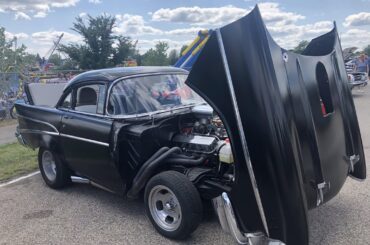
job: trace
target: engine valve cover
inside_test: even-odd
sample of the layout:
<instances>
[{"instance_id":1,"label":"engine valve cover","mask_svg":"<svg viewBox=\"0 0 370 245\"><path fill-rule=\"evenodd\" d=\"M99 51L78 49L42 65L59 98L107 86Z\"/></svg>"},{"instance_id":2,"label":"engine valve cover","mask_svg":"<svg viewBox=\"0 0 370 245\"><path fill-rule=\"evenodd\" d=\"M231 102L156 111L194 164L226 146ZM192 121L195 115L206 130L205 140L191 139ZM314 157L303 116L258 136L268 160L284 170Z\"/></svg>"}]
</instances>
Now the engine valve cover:
<instances>
[{"instance_id":1,"label":"engine valve cover","mask_svg":"<svg viewBox=\"0 0 370 245\"><path fill-rule=\"evenodd\" d=\"M179 135L175 135L173 139L173 143L186 151L194 152L209 153L213 151L216 148L217 144L217 139L214 137L197 135L193 135L177 134Z\"/></svg>"}]
</instances>

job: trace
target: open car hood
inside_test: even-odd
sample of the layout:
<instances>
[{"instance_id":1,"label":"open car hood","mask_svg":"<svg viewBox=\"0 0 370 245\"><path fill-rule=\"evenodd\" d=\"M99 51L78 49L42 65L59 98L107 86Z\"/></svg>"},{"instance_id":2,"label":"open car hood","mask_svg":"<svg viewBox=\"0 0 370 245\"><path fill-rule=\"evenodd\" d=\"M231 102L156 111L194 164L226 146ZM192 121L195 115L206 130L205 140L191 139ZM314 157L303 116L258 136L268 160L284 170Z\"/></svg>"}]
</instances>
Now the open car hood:
<instances>
[{"instance_id":1,"label":"open car hood","mask_svg":"<svg viewBox=\"0 0 370 245\"><path fill-rule=\"evenodd\" d=\"M221 117L229 134L236 163L236 178L232 190L229 194L239 228L246 233L261 231L270 237L291 244L308 244L307 209L318 206L335 196L339 191L349 175L358 179L364 179L366 174L363 147L353 100L348 85L348 81L336 27L330 32L312 40L302 55L295 54L278 46L271 37L262 20L257 6L250 14L214 32L211 36L194 65L186 83L206 100Z\"/></svg>"}]
</instances>

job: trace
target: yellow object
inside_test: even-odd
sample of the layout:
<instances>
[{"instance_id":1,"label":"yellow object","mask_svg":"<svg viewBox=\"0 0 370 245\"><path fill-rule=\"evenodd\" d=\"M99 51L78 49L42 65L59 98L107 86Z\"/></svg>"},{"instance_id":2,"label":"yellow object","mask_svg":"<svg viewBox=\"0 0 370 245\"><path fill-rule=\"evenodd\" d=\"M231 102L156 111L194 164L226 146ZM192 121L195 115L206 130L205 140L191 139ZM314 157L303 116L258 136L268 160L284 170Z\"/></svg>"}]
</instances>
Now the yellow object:
<instances>
[{"instance_id":1,"label":"yellow object","mask_svg":"<svg viewBox=\"0 0 370 245\"><path fill-rule=\"evenodd\" d=\"M203 49L203 47L208 40L209 38L209 36L207 36L197 47L193 50L192 55L195 55L202 47Z\"/></svg>"},{"instance_id":2,"label":"yellow object","mask_svg":"<svg viewBox=\"0 0 370 245\"><path fill-rule=\"evenodd\" d=\"M181 55L183 56L184 55L188 52L189 52L190 49L199 41L200 37L198 35L193 42L183 51Z\"/></svg>"}]
</instances>

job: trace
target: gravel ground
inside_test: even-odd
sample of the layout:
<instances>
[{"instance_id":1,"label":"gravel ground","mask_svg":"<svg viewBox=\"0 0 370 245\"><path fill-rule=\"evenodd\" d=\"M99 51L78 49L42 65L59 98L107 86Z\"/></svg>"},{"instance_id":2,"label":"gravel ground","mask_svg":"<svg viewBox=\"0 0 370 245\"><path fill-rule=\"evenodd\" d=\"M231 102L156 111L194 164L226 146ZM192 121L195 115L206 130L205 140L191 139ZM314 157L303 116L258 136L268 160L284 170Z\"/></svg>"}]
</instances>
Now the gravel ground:
<instances>
[{"instance_id":1,"label":"gravel ground","mask_svg":"<svg viewBox=\"0 0 370 245\"><path fill-rule=\"evenodd\" d=\"M9 125L0 127L0 145L3 144L11 143L17 141L16 137L15 136L16 127L17 125L15 124L13 125Z\"/></svg>"},{"instance_id":2,"label":"gravel ground","mask_svg":"<svg viewBox=\"0 0 370 245\"><path fill-rule=\"evenodd\" d=\"M85 185L75 185L62 191L55 191L47 188L41 179L40 174L8 186L0 188L0 244L157 244L235 244L232 238L221 231L220 227L215 217L208 217L188 240L181 242L174 242L161 237L152 227L144 213L144 208L141 201L128 201L104 191ZM309 212L311 235L311 244L369 244L370 238L370 180L360 183L349 179L338 196L321 207ZM370 104L370 86L361 91L355 91L354 94L367 160L370 156L370 114L368 108Z\"/></svg>"}]
</instances>

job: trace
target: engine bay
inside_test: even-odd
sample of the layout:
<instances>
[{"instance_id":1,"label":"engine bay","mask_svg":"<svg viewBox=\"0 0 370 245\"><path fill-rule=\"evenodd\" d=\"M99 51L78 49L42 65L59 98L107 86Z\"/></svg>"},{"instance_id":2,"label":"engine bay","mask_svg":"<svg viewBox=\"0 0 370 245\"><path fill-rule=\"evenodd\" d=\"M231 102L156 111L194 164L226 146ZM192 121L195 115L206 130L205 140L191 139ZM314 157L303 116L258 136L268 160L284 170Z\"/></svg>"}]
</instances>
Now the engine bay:
<instances>
[{"instance_id":1,"label":"engine bay","mask_svg":"<svg viewBox=\"0 0 370 245\"><path fill-rule=\"evenodd\" d=\"M123 129L119 136L120 140L120 152L129 152L129 154L121 154L119 162L126 169L121 169L122 173L132 172L128 175L140 175L140 169L145 168L147 161L155 155L157 150L165 147L175 151L170 154L161 160L161 166L156 169L156 171L174 170L184 174L197 188L204 199L211 199L219 195L225 191L229 191L234 180L235 172L234 160L230 142L225 128L219 116L214 113L211 107L204 105L192 107L191 112L178 113L136 123L127 127L122 127ZM128 161L128 165L123 163ZM135 178L131 181L135 182Z\"/></svg>"}]
</instances>

